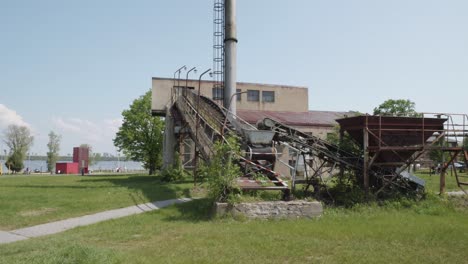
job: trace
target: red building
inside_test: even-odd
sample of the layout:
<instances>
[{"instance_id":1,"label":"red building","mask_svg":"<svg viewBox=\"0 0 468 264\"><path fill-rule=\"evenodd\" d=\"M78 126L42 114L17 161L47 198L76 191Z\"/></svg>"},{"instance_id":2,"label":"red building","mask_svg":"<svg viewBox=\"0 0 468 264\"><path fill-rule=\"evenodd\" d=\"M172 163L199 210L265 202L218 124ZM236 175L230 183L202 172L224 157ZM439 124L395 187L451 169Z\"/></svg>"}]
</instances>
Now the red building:
<instances>
[{"instance_id":1,"label":"red building","mask_svg":"<svg viewBox=\"0 0 468 264\"><path fill-rule=\"evenodd\" d=\"M72 162L74 163L56 163L56 174L78 174L79 172L79 168L78 163Z\"/></svg>"},{"instance_id":2,"label":"red building","mask_svg":"<svg viewBox=\"0 0 468 264\"><path fill-rule=\"evenodd\" d=\"M83 169L85 174L89 173L88 172L89 158L89 149L86 147L74 147L73 152L73 161L74 163L78 163L79 171L80 173L82 170Z\"/></svg>"},{"instance_id":3,"label":"red building","mask_svg":"<svg viewBox=\"0 0 468 264\"><path fill-rule=\"evenodd\" d=\"M66 163L62 162L60 163L56 163L56 174L76 174L83 173L87 174L88 172L89 158L89 149L86 147L75 147L73 150L73 162L71 163Z\"/></svg>"}]
</instances>

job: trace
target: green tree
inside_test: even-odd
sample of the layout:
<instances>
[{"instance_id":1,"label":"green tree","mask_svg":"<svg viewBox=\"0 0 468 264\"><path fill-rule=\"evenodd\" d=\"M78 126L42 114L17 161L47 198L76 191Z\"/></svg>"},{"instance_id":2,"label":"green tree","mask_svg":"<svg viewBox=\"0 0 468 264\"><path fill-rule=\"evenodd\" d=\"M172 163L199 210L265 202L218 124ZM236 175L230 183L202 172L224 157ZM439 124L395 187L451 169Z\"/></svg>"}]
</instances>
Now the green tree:
<instances>
[{"instance_id":1,"label":"green tree","mask_svg":"<svg viewBox=\"0 0 468 264\"><path fill-rule=\"evenodd\" d=\"M351 153L358 154L361 152L361 149L357 144L351 137L347 132L345 132L342 141L340 141L340 129L339 125L337 125L333 128L333 132L327 134L326 140L331 143L335 145L339 146L339 148L343 150Z\"/></svg>"},{"instance_id":2,"label":"green tree","mask_svg":"<svg viewBox=\"0 0 468 264\"><path fill-rule=\"evenodd\" d=\"M148 169L150 175L154 174L156 170L160 168L162 163L162 139L164 127L164 123L160 117L155 117L151 116L151 91L149 91L133 101L129 109L122 111L123 122L114 139L114 145L128 157L136 161L141 161L146 169Z\"/></svg>"},{"instance_id":3,"label":"green tree","mask_svg":"<svg viewBox=\"0 0 468 264\"><path fill-rule=\"evenodd\" d=\"M401 99L393 100L395 99L389 99L384 102L374 109L374 115L388 116L411 117L417 117L421 116L420 114L415 111L415 103L409 100Z\"/></svg>"},{"instance_id":4,"label":"green tree","mask_svg":"<svg viewBox=\"0 0 468 264\"><path fill-rule=\"evenodd\" d=\"M23 162L26 157L27 153L32 145L34 139L28 127L15 125L10 125L4 132L4 141L7 146L10 150L10 154L6 162L6 166L10 168L11 171L18 172L20 171L25 167Z\"/></svg>"},{"instance_id":5,"label":"green tree","mask_svg":"<svg viewBox=\"0 0 468 264\"><path fill-rule=\"evenodd\" d=\"M101 153L94 152L90 154L90 161L94 162L91 164L94 165L98 163L98 162L102 160L102 157Z\"/></svg>"},{"instance_id":6,"label":"green tree","mask_svg":"<svg viewBox=\"0 0 468 264\"><path fill-rule=\"evenodd\" d=\"M49 140L47 144L48 149L47 156L47 162L46 160L47 165L47 169L49 172L53 172L54 170L55 165L58 160L59 156L60 146L61 136L52 131L47 135L49 136Z\"/></svg>"},{"instance_id":7,"label":"green tree","mask_svg":"<svg viewBox=\"0 0 468 264\"><path fill-rule=\"evenodd\" d=\"M81 144L80 147L83 148L87 148L88 150L88 166L91 166L97 164L97 162L101 160L101 155L98 153L94 153L93 148L90 144Z\"/></svg>"}]
</instances>

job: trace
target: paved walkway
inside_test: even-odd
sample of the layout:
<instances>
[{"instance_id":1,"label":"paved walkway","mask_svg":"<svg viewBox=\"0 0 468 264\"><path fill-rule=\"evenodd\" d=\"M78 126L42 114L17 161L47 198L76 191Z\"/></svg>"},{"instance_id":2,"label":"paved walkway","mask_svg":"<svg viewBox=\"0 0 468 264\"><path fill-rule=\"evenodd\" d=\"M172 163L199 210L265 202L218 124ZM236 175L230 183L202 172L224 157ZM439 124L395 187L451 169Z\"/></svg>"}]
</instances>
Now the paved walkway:
<instances>
[{"instance_id":1,"label":"paved walkway","mask_svg":"<svg viewBox=\"0 0 468 264\"><path fill-rule=\"evenodd\" d=\"M67 219L40 225L8 231L0 231L0 244L9 243L35 237L59 233L79 226L85 226L103 221L146 212L156 210L171 205L191 201L189 198L183 198L179 199L174 199L141 204L124 208L106 211L90 215Z\"/></svg>"}]
</instances>

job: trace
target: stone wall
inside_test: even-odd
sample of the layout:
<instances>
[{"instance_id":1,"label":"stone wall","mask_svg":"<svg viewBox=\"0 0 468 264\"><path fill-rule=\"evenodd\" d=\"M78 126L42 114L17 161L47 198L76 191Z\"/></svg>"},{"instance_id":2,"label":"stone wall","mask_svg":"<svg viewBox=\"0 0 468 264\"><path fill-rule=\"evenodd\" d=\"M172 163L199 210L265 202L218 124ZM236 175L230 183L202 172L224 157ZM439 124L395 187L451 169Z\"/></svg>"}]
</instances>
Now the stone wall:
<instances>
[{"instance_id":1,"label":"stone wall","mask_svg":"<svg viewBox=\"0 0 468 264\"><path fill-rule=\"evenodd\" d=\"M303 218L308 218L317 217L321 215L323 211L322 205L320 202L298 201L291 201L287 202L281 201L276 201L272 202L242 203L231 205L224 203L216 203L216 214L219 216L223 216L228 214L236 216L237 215L242 215L248 218L255 219L279 219L286 218L290 219Z\"/></svg>"}]
</instances>

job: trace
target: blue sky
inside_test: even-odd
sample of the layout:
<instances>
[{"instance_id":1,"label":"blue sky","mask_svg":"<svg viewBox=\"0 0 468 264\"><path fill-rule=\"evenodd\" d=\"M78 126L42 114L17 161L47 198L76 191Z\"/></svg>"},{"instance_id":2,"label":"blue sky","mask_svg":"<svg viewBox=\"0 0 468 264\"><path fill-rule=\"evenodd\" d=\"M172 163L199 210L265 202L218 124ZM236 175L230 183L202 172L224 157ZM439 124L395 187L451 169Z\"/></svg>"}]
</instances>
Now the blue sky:
<instances>
[{"instance_id":1,"label":"blue sky","mask_svg":"<svg viewBox=\"0 0 468 264\"><path fill-rule=\"evenodd\" d=\"M31 152L42 154L46 153L47 133L52 130L62 135L62 154L72 153L72 147L84 143L92 144L97 152L117 153L111 142L120 123L121 113L136 98L151 88L151 76L172 77L175 70L182 65L195 66L202 70L212 67L212 0L130 1L52 1L0 0L0 130L12 123L29 125L37 138ZM371 113L374 108L387 99L409 99L415 102L417 111L436 112L467 113L468 91L468 0L398 0L386 1L364 0L349 1L311 0L271 1L265 0L238 0L238 80L242 81L305 86L309 87L309 109L314 110L354 110Z\"/></svg>"}]
</instances>

